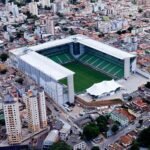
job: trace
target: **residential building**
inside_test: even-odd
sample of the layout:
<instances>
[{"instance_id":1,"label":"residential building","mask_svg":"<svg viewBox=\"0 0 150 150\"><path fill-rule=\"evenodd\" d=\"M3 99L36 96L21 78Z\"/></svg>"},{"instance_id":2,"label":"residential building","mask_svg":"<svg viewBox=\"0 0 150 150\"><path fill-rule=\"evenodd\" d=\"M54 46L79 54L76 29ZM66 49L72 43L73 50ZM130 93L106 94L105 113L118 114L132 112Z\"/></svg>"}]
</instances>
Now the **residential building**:
<instances>
[{"instance_id":1,"label":"residential building","mask_svg":"<svg viewBox=\"0 0 150 150\"><path fill-rule=\"evenodd\" d=\"M33 2L29 3L29 12L33 14L34 15L38 15L38 11L37 2Z\"/></svg>"},{"instance_id":2,"label":"residential building","mask_svg":"<svg viewBox=\"0 0 150 150\"><path fill-rule=\"evenodd\" d=\"M140 97L138 97L132 101L132 104L138 109L143 110L148 108L147 102L146 104Z\"/></svg>"},{"instance_id":3,"label":"residential building","mask_svg":"<svg viewBox=\"0 0 150 150\"><path fill-rule=\"evenodd\" d=\"M80 138L77 134L77 136L73 135L66 141L69 145L71 145L73 149L73 150L77 150L81 149L82 150L86 150L87 148L87 147L86 143L82 140Z\"/></svg>"},{"instance_id":4,"label":"residential building","mask_svg":"<svg viewBox=\"0 0 150 150\"><path fill-rule=\"evenodd\" d=\"M126 147L132 144L133 140L133 137L130 135L125 135L121 137L120 140L123 146Z\"/></svg>"},{"instance_id":5,"label":"residential building","mask_svg":"<svg viewBox=\"0 0 150 150\"><path fill-rule=\"evenodd\" d=\"M51 130L45 139L43 143L43 149L44 149L48 150L50 146L54 143L56 143L59 139L59 131L57 130Z\"/></svg>"},{"instance_id":6,"label":"residential building","mask_svg":"<svg viewBox=\"0 0 150 150\"><path fill-rule=\"evenodd\" d=\"M40 88L38 92L38 100L39 114L41 128L43 128L47 127L47 120L46 109L45 96L44 89L42 88Z\"/></svg>"},{"instance_id":7,"label":"residential building","mask_svg":"<svg viewBox=\"0 0 150 150\"><path fill-rule=\"evenodd\" d=\"M29 131L34 132L36 132L40 130L40 126L39 111L38 104L38 100L36 96L37 95L32 94L32 91L29 91L28 94L27 105L28 121L28 127Z\"/></svg>"},{"instance_id":8,"label":"residential building","mask_svg":"<svg viewBox=\"0 0 150 150\"><path fill-rule=\"evenodd\" d=\"M61 130L58 132L60 132L60 136L61 140L66 140L69 134L70 134L71 126L66 122L62 121L64 125L63 126Z\"/></svg>"},{"instance_id":9,"label":"residential building","mask_svg":"<svg viewBox=\"0 0 150 150\"><path fill-rule=\"evenodd\" d=\"M45 6L50 7L50 0L41 0L42 7L44 8Z\"/></svg>"},{"instance_id":10,"label":"residential building","mask_svg":"<svg viewBox=\"0 0 150 150\"><path fill-rule=\"evenodd\" d=\"M46 27L47 33L54 35L54 22L53 18L49 17L46 19Z\"/></svg>"},{"instance_id":11,"label":"residential building","mask_svg":"<svg viewBox=\"0 0 150 150\"><path fill-rule=\"evenodd\" d=\"M8 140L9 144L17 144L21 143L22 138L21 129L21 123L19 110L19 106L18 102L14 100L14 99L11 95L7 95L5 98L4 105L4 113L6 125L7 134L8 136Z\"/></svg>"},{"instance_id":12,"label":"residential building","mask_svg":"<svg viewBox=\"0 0 150 150\"><path fill-rule=\"evenodd\" d=\"M28 126L30 131L32 132L36 132L40 130L40 128L46 128L47 126L47 118L46 111L45 94L43 88L39 88L39 89L28 90L28 92L23 96L24 98L24 102L25 102L28 114Z\"/></svg>"},{"instance_id":13,"label":"residential building","mask_svg":"<svg viewBox=\"0 0 150 150\"><path fill-rule=\"evenodd\" d=\"M136 117L132 115L128 112L129 111L121 108L119 109L115 109L117 110L112 111L110 116L112 120L117 121L123 126L125 126L129 124L129 122L133 121L135 118Z\"/></svg>"}]
</instances>

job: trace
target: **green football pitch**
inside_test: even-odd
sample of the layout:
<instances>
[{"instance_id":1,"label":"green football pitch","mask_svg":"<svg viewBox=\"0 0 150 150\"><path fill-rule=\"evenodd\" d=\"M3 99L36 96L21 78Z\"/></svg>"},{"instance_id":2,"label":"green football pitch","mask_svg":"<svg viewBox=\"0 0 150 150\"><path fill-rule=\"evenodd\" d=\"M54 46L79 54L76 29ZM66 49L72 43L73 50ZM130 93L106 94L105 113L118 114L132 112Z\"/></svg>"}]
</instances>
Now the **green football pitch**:
<instances>
[{"instance_id":1,"label":"green football pitch","mask_svg":"<svg viewBox=\"0 0 150 150\"><path fill-rule=\"evenodd\" d=\"M112 79L108 76L85 65L81 63L77 62L73 62L63 65L65 67L74 72L75 72L74 79L74 83L75 91L78 93L84 91L95 83L102 82L100 81L106 80L110 80ZM66 84L67 82L67 80L65 79L60 81L61 83Z\"/></svg>"}]
</instances>

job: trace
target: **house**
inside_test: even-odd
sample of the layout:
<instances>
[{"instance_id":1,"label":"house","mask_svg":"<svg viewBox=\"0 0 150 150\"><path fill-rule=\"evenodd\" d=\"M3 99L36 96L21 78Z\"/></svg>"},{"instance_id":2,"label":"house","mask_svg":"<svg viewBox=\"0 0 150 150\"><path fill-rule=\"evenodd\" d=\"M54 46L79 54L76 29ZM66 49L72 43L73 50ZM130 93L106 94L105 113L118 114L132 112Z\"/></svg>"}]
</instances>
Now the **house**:
<instances>
[{"instance_id":1,"label":"house","mask_svg":"<svg viewBox=\"0 0 150 150\"><path fill-rule=\"evenodd\" d=\"M125 126L129 124L129 122L132 122L135 118L135 116L134 116L128 112L128 110L121 108L117 109L115 109L115 110L111 112L110 118L115 121L117 121L123 126Z\"/></svg>"},{"instance_id":2,"label":"house","mask_svg":"<svg viewBox=\"0 0 150 150\"><path fill-rule=\"evenodd\" d=\"M61 130L59 132L61 141L62 140L66 140L66 139L70 133L71 127L67 122L62 121L64 125L63 126Z\"/></svg>"},{"instance_id":3,"label":"house","mask_svg":"<svg viewBox=\"0 0 150 150\"><path fill-rule=\"evenodd\" d=\"M120 138L120 143L125 147L126 147L132 144L132 143L134 139L131 135L127 134L129 135L125 135Z\"/></svg>"},{"instance_id":4,"label":"house","mask_svg":"<svg viewBox=\"0 0 150 150\"><path fill-rule=\"evenodd\" d=\"M147 108L147 106L148 108L147 103L143 102L143 100L142 99L138 97L137 99L136 97L136 99L132 101L132 104L138 109L142 110Z\"/></svg>"},{"instance_id":5,"label":"house","mask_svg":"<svg viewBox=\"0 0 150 150\"><path fill-rule=\"evenodd\" d=\"M83 150L87 150L87 146L85 142L83 140L82 141L78 135L72 135L66 142L70 145L72 146L73 150L80 150L78 149Z\"/></svg>"},{"instance_id":6,"label":"house","mask_svg":"<svg viewBox=\"0 0 150 150\"><path fill-rule=\"evenodd\" d=\"M112 143L109 147L109 150L123 150L123 148L120 144L116 143L113 144Z\"/></svg>"}]
</instances>

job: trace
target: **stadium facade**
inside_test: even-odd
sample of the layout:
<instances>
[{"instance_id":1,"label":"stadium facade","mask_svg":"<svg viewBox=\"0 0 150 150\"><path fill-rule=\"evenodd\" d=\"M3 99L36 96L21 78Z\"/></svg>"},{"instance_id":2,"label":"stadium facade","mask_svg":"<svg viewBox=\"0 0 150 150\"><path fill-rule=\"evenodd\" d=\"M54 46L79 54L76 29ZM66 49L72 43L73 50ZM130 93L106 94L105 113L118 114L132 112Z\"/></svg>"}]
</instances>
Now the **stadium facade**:
<instances>
[{"instance_id":1,"label":"stadium facade","mask_svg":"<svg viewBox=\"0 0 150 150\"><path fill-rule=\"evenodd\" d=\"M11 57L11 61L12 65L19 69L26 74L33 78L40 86L44 87L45 91L59 104L62 104L68 101L73 104L74 100L74 74L76 73L68 69L61 65L74 61L78 61L82 63L115 79L128 78L132 73L136 71L136 56L123 51L108 45L99 42L82 35L74 35L76 36L71 36L64 39L57 40L34 46L21 48L10 51ZM62 85L59 81L67 77L67 86Z\"/></svg>"}]
</instances>

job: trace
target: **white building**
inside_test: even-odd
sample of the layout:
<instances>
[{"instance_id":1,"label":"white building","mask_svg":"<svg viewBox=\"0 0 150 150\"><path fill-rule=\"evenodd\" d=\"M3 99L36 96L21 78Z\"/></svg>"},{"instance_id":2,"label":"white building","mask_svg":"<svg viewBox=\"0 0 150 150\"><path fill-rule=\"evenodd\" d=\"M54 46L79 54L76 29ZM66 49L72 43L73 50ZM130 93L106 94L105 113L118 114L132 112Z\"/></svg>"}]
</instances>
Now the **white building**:
<instances>
[{"instance_id":1,"label":"white building","mask_svg":"<svg viewBox=\"0 0 150 150\"><path fill-rule=\"evenodd\" d=\"M21 123L19 110L19 106L18 102L14 100L12 96L8 95L5 97L4 106L4 113L6 125L7 134L8 136L8 140L9 144L17 144L21 143L22 138L21 129Z\"/></svg>"},{"instance_id":2,"label":"white building","mask_svg":"<svg viewBox=\"0 0 150 150\"><path fill-rule=\"evenodd\" d=\"M129 119L127 117L116 111L113 111L111 114L110 118L115 121L117 121L123 126L125 126L129 124Z\"/></svg>"},{"instance_id":3,"label":"white building","mask_svg":"<svg viewBox=\"0 0 150 150\"><path fill-rule=\"evenodd\" d=\"M42 7L44 8L45 6L50 7L51 5L50 0L41 0Z\"/></svg>"},{"instance_id":4,"label":"white building","mask_svg":"<svg viewBox=\"0 0 150 150\"><path fill-rule=\"evenodd\" d=\"M60 132L59 136L60 134L60 139L62 140L66 140L68 136L70 133L71 127L68 123L63 121L64 120L61 120L63 123L64 124L61 130L58 132Z\"/></svg>"},{"instance_id":5,"label":"white building","mask_svg":"<svg viewBox=\"0 0 150 150\"><path fill-rule=\"evenodd\" d=\"M19 15L19 10L18 6L13 3L12 4L12 12L15 17L18 17Z\"/></svg>"},{"instance_id":6,"label":"white building","mask_svg":"<svg viewBox=\"0 0 150 150\"><path fill-rule=\"evenodd\" d=\"M34 15L38 15L38 11L37 2L32 2L30 3L29 4L29 12Z\"/></svg>"},{"instance_id":7,"label":"white building","mask_svg":"<svg viewBox=\"0 0 150 150\"><path fill-rule=\"evenodd\" d=\"M43 143L43 149L49 149L49 148L51 145L59 140L59 134L58 130L51 130L45 139Z\"/></svg>"},{"instance_id":8,"label":"white building","mask_svg":"<svg viewBox=\"0 0 150 150\"><path fill-rule=\"evenodd\" d=\"M30 131L35 132L39 131L41 127L42 128L46 128L47 126L47 118L46 109L45 94L43 88L38 88L40 89L32 89L28 90L28 92L21 97L23 97L23 101L26 105L27 110L28 114L28 126Z\"/></svg>"},{"instance_id":9,"label":"white building","mask_svg":"<svg viewBox=\"0 0 150 150\"><path fill-rule=\"evenodd\" d=\"M85 142L86 141L81 140L79 136L78 135L76 136L71 136L66 142L70 145L72 146L73 150L87 150L87 146Z\"/></svg>"},{"instance_id":10,"label":"white building","mask_svg":"<svg viewBox=\"0 0 150 150\"><path fill-rule=\"evenodd\" d=\"M47 33L54 35L54 22L53 18L49 17L46 19L46 27Z\"/></svg>"}]
</instances>

